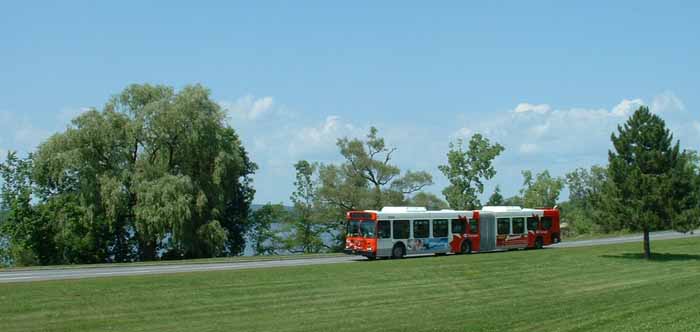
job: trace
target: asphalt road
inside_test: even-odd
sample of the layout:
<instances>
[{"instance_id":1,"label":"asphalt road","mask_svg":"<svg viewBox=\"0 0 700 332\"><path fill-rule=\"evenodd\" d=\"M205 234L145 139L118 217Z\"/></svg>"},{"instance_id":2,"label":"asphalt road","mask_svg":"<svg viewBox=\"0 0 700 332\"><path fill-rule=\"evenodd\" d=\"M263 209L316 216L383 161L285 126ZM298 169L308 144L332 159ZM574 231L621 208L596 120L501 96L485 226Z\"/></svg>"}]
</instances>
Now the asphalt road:
<instances>
[{"instance_id":1,"label":"asphalt road","mask_svg":"<svg viewBox=\"0 0 700 332\"><path fill-rule=\"evenodd\" d=\"M278 267L344 263L361 261L366 259L358 256L342 256L338 257L311 258L299 259L273 260L251 262L215 263L164 265L153 265L102 267L73 268L26 270L0 272L0 283L28 282L35 281L105 277L175 273L204 271L233 270ZM642 241L642 236L638 235L612 238L563 242L549 247L556 248L591 246ZM674 232L657 232L651 234L651 240L683 238L700 236L700 231L692 235Z\"/></svg>"}]
</instances>

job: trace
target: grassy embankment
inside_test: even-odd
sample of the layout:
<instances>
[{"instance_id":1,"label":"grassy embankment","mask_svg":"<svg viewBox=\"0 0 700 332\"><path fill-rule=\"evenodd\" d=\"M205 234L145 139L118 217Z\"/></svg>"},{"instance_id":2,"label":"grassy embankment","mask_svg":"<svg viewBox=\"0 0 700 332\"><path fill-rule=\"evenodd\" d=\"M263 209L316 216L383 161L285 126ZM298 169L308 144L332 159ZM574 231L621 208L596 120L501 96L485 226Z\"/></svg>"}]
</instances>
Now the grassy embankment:
<instances>
[{"instance_id":1,"label":"grassy embankment","mask_svg":"<svg viewBox=\"0 0 700 332\"><path fill-rule=\"evenodd\" d=\"M641 243L593 247L497 253L265 269L8 284L0 284L0 328L3 332L18 331L355 331L644 331L700 331L700 238L651 242L657 257L652 261L640 260Z\"/></svg>"}]
</instances>

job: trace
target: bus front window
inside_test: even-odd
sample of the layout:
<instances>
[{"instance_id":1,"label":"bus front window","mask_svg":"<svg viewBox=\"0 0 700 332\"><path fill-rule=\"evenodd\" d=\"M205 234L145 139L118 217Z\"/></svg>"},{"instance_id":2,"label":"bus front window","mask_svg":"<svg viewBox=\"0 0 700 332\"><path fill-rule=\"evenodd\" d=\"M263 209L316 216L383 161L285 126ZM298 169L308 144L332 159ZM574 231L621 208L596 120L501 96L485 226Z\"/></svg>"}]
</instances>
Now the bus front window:
<instances>
[{"instance_id":1,"label":"bus front window","mask_svg":"<svg viewBox=\"0 0 700 332\"><path fill-rule=\"evenodd\" d=\"M362 236L366 238L375 238L376 236L376 223L373 221L363 221L360 226L361 230Z\"/></svg>"},{"instance_id":2,"label":"bus front window","mask_svg":"<svg viewBox=\"0 0 700 332\"><path fill-rule=\"evenodd\" d=\"M360 236L360 222L355 220L351 221L348 221L347 226L347 230L346 235L347 237L351 237Z\"/></svg>"}]
</instances>

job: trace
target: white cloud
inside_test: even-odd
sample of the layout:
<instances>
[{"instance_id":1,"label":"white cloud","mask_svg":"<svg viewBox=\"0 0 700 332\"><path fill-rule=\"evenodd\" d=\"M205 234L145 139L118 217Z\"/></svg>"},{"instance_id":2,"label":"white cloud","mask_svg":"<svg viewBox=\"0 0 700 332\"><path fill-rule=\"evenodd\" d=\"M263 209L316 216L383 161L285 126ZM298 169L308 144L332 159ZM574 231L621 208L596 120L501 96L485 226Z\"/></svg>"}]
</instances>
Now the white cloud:
<instances>
[{"instance_id":1,"label":"white cloud","mask_svg":"<svg viewBox=\"0 0 700 332\"><path fill-rule=\"evenodd\" d=\"M519 148L519 152L523 154L530 154L534 153L538 151L538 146L537 144L529 143L523 143L525 144L521 144Z\"/></svg>"},{"instance_id":2,"label":"white cloud","mask_svg":"<svg viewBox=\"0 0 700 332\"><path fill-rule=\"evenodd\" d=\"M695 129L698 134L700 134L700 122L698 121L693 121L692 125L694 129Z\"/></svg>"},{"instance_id":3,"label":"white cloud","mask_svg":"<svg viewBox=\"0 0 700 332\"><path fill-rule=\"evenodd\" d=\"M661 94L654 97L651 104L650 108L652 112L659 114L685 110L685 105L672 91L666 91Z\"/></svg>"},{"instance_id":4,"label":"white cloud","mask_svg":"<svg viewBox=\"0 0 700 332\"><path fill-rule=\"evenodd\" d=\"M551 109L550 105L546 104L537 104L521 103L517 105L513 111L516 113L529 113L544 114L548 113L552 110Z\"/></svg>"},{"instance_id":5,"label":"white cloud","mask_svg":"<svg viewBox=\"0 0 700 332\"><path fill-rule=\"evenodd\" d=\"M452 136L452 137L457 138L467 139L471 137L474 133L475 132L471 129L466 127L465 127L458 129Z\"/></svg>"},{"instance_id":6,"label":"white cloud","mask_svg":"<svg viewBox=\"0 0 700 332\"><path fill-rule=\"evenodd\" d=\"M644 103L642 99L637 98L632 100L624 99L612 109L611 114L615 116L625 116L625 117L630 115L640 107L644 105Z\"/></svg>"},{"instance_id":7,"label":"white cloud","mask_svg":"<svg viewBox=\"0 0 700 332\"><path fill-rule=\"evenodd\" d=\"M252 95L247 95L237 99L235 102L221 101L219 104L233 116L236 116L248 120L255 120L259 118L264 114L269 112L275 105L273 97L267 96L260 98L256 98Z\"/></svg>"},{"instance_id":8,"label":"white cloud","mask_svg":"<svg viewBox=\"0 0 700 332\"><path fill-rule=\"evenodd\" d=\"M293 140L289 144L289 151L294 155L306 152L315 151L324 151L335 147L337 139L347 136L353 136L352 134L357 131L364 132L358 129L352 124L342 121L340 117L336 116L328 116L323 122L315 126L305 127L299 129Z\"/></svg>"},{"instance_id":9,"label":"white cloud","mask_svg":"<svg viewBox=\"0 0 700 332\"><path fill-rule=\"evenodd\" d=\"M40 143L51 135L55 130L35 126L30 120L13 113L5 111L0 111L0 143L2 143L2 150L7 151L13 150L23 154L27 153L35 149Z\"/></svg>"}]
</instances>

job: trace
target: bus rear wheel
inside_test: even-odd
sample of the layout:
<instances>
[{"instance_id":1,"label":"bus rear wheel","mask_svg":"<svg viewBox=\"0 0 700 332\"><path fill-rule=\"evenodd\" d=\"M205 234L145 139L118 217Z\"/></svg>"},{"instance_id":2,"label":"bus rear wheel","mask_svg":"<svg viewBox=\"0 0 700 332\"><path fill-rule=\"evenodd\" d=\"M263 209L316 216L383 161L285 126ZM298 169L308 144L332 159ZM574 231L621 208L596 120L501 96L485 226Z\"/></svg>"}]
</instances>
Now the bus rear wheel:
<instances>
[{"instance_id":1,"label":"bus rear wheel","mask_svg":"<svg viewBox=\"0 0 700 332\"><path fill-rule=\"evenodd\" d=\"M543 241L541 237L538 237L535 242L535 249L542 249L543 247Z\"/></svg>"},{"instance_id":2,"label":"bus rear wheel","mask_svg":"<svg viewBox=\"0 0 700 332\"><path fill-rule=\"evenodd\" d=\"M465 240L462 244L460 253L466 254L470 254L471 252L471 245L469 241Z\"/></svg>"},{"instance_id":3,"label":"bus rear wheel","mask_svg":"<svg viewBox=\"0 0 700 332\"><path fill-rule=\"evenodd\" d=\"M556 244L560 242L561 241L559 235L557 234L553 234L552 237L552 243Z\"/></svg>"},{"instance_id":4,"label":"bus rear wheel","mask_svg":"<svg viewBox=\"0 0 700 332\"><path fill-rule=\"evenodd\" d=\"M405 249L402 245L398 244L400 245L395 245L392 250L392 258L397 259L403 258L405 254Z\"/></svg>"}]
</instances>

